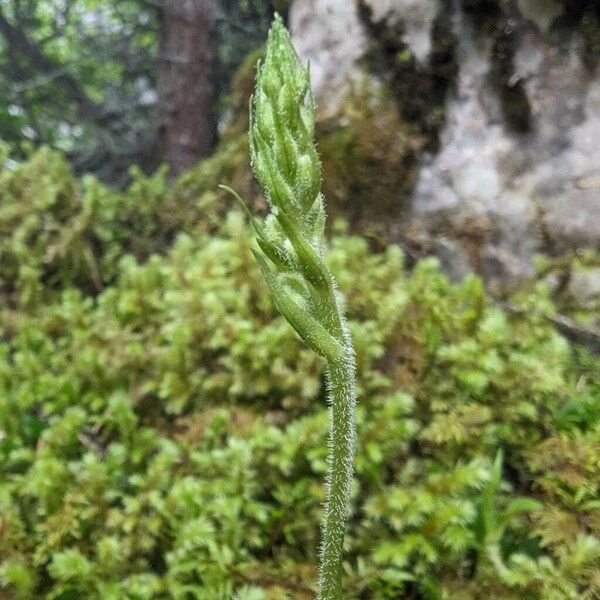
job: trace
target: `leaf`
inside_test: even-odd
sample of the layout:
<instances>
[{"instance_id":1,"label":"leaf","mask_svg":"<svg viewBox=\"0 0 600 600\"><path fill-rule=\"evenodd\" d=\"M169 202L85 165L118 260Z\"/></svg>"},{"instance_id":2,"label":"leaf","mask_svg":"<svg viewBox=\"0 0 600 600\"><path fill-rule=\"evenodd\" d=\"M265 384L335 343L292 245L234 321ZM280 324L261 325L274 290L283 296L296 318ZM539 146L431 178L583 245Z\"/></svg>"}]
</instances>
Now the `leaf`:
<instances>
[{"instance_id":1,"label":"leaf","mask_svg":"<svg viewBox=\"0 0 600 600\"><path fill-rule=\"evenodd\" d=\"M276 277L270 270L263 257L255 252L256 259L268 285L276 305L291 325L310 348L328 360L339 361L344 357L344 348L308 311L305 306L301 305L286 288L279 283Z\"/></svg>"}]
</instances>

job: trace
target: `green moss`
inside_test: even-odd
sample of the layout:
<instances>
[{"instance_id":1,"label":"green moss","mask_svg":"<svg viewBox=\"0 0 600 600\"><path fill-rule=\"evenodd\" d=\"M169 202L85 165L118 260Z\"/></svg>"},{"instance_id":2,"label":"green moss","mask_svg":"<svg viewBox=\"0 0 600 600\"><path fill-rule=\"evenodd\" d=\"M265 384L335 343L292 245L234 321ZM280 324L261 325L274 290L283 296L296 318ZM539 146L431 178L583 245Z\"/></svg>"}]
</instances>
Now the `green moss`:
<instances>
[{"instance_id":1,"label":"green moss","mask_svg":"<svg viewBox=\"0 0 600 600\"><path fill-rule=\"evenodd\" d=\"M136 170L132 172L133 179L128 189L122 193L113 192L90 176L77 182L62 155L42 147L26 161L13 168L3 170L0 176L0 192L3 202L0 218L2 265L0 269L1 288L6 302L12 306L38 302L41 297L74 285L88 293L97 293L114 278L118 258L128 251L141 259L161 249L183 225L189 214L188 207L170 205L167 197L165 172L161 170L151 177L146 177Z\"/></svg>"},{"instance_id":2,"label":"green moss","mask_svg":"<svg viewBox=\"0 0 600 600\"><path fill-rule=\"evenodd\" d=\"M12 307L34 304L73 285L87 294L96 294L115 279L119 260L127 253L143 261L153 254L161 254L168 250L177 233L214 230L231 203L217 187L223 181L233 182L241 190L250 196L254 193L248 165L246 135L242 134L221 143L214 155L205 160L169 187L166 171L161 169L151 176L145 176L137 169L132 169L132 181L124 191L112 190L91 176L77 181L63 156L47 148L41 148L23 162L0 172L0 233L0 292L6 305Z\"/></svg>"},{"instance_id":3,"label":"green moss","mask_svg":"<svg viewBox=\"0 0 600 600\"><path fill-rule=\"evenodd\" d=\"M332 216L342 216L349 220L354 229L362 231L371 236L387 238L391 221L402 217L409 208L410 194L415 181L416 150L419 145L419 133L402 120L393 101L381 93L376 96L363 91L349 96L339 117L334 124L320 123L317 130L318 147L323 166L323 188Z\"/></svg>"},{"instance_id":4,"label":"green moss","mask_svg":"<svg viewBox=\"0 0 600 600\"><path fill-rule=\"evenodd\" d=\"M170 251L141 265L131 255L120 260L116 281L92 301L71 287L45 304L12 316L13 335L0 343L0 512L0 583L12 597L183 598L192 593L199 598L309 597L315 580L327 425L321 362L300 345L265 296L241 215L233 212L218 232L180 236ZM346 596L381 600L402 594L421 598L437 590L438 596L473 600L483 597L548 600L593 590L600 535L595 499L600 490L597 460L600 419L597 360L574 363L569 346L535 311L550 306L541 292L519 298L524 313L510 316L490 305L477 278L450 285L433 261L422 262L410 273L404 270L398 247L373 255L362 238L336 235L330 251L331 266L348 301L348 313L356 345L359 384L356 512L350 521ZM479 516L485 506L487 523L502 523L493 535L482 535ZM505 462L498 476L494 462L498 448L504 448Z\"/></svg>"},{"instance_id":5,"label":"green moss","mask_svg":"<svg viewBox=\"0 0 600 600\"><path fill-rule=\"evenodd\" d=\"M161 170L151 178L136 174L129 189L116 193L90 178L76 181L63 157L44 148L20 165L0 171L0 299L0 593L11 598L227 599L312 598L316 571L327 421L322 363L301 345L268 300L249 245L248 224L215 190L217 183L230 182L252 199L256 195L247 165L247 142L243 133L225 140L215 154L170 186ZM330 264L345 298L356 352L359 389L357 475L347 546L345 597L378 600L398 598L556 600L597 595L600 551L600 468L600 361L569 345L542 315L555 309L541 286L509 300L516 310L507 313L494 306L476 277L452 285L430 259L407 271L399 248L380 243L380 252L372 252L365 238L338 231L331 237ZM390 216L405 209L420 133L389 98L357 94L348 101L341 122L320 125L319 135L330 204L362 223L374 219L384 231ZM550 266L547 275L559 274L559 302L570 301L568 284L573 272L597 267L597 257L590 253ZM588 307L585 319L599 316Z\"/></svg>"},{"instance_id":6,"label":"green moss","mask_svg":"<svg viewBox=\"0 0 600 600\"><path fill-rule=\"evenodd\" d=\"M206 231L217 227L225 214L231 206L231 197L219 189L218 185L224 182L234 186L245 198L254 198L260 193L254 180L249 166L247 133L245 132L237 136L223 140L219 145L212 156L202 161L195 167L183 175L176 181L170 194L175 203L180 202L184 205L192 205L196 207L196 224L201 230ZM257 203L262 207L260 198Z\"/></svg>"},{"instance_id":7,"label":"green moss","mask_svg":"<svg viewBox=\"0 0 600 600\"><path fill-rule=\"evenodd\" d=\"M217 186L227 181L247 197L259 197L248 164L247 127L247 100L254 77L252 65L260 51L256 52L242 66L236 78L232 94L233 105L230 125L214 154L201 162L172 185L168 183L165 170L160 169L151 176L144 176L139 169L132 169L130 185L123 191L112 190L91 176L77 181L64 157L48 148L41 148L13 167L0 170L0 293L7 307L31 306L73 285L86 294L96 295L114 281L119 260L127 253L142 261L154 254L162 254L169 249L177 233L215 230L232 203ZM2 164L6 161L7 150L2 147Z\"/></svg>"},{"instance_id":8,"label":"green moss","mask_svg":"<svg viewBox=\"0 0 600 600\"><path fill-rule=\"evenodd\" d=\"M600 324L600 254L596 251L589 249L584 251L571 252L555 257L541 257L537 259L538 278L547 282L552 288L555 301L560 312L573 316L584 323Z\"/></svg>"},{"instance_id":9,"label":"green moss","mask_svg":"<svg viewBox=\"0 0 600 600\"><path fill-rule=\"evenodd\" d=\"M209 192L215 178L232 176L245 155L245 141L238 139L168 189L162 172L150 179L137 176L128 191L116 194L90 179L77 182L60 156L43 149L26 163L0 174L4 202L0 235L5 298L13 307L0 313L0 587L14 598L183 598L191 592L199 598L310 597L316 569L327 422L322 363L300 344L266 297L248 242L247 226L239 212L219 213L223 205ZM571 348L539 314L553 307L540 289L512 300L523 310L508 314L492 306L477 278L453 286L430 260L407 272L396 246L372 254L365 239L338 233L331 240L330 263L345 297L357 354L359 388L357 482L347 546L346 598L378 599L408 597L560 599L593 592L598 573L600 471L596 459L600 442L599 360ZM359 172L358 149L386 161L368 135L372 124L356 106L347 129L321 133ZM74 268L80 247L93 248L103 287L94 289L89 270ZM493 462L500 447L506 456L499 476ZM578 256L578 268L594 267L593 256ZM65 240L63 254L48 254L58 240ZM384 120L378 126L383 132L401 124ZM37 271L31 280L22 278L29 268ZM378 191L393 194L391 181ZM35 281L35 294L21 295Z\"/></svg>"}]
</instances>

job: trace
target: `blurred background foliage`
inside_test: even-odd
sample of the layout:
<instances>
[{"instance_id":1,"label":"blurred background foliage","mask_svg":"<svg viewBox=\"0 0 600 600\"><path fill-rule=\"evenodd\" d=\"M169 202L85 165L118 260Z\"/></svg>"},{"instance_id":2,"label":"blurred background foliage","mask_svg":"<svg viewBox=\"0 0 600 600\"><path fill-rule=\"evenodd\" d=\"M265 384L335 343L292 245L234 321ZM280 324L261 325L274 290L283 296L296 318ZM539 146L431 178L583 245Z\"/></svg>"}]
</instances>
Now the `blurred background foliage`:
<instances>
[{"instance_id":1,"label":"blurred background foliage","mask_svg":"<svg viewBox=\"0 0 600 600\"><path fill-rule=\"evenodd\" d=\"M165 20L169 17L168 9L178 10L183 2L155 0L57 0L52 2L36 0L5 0L0 8L0 138L9 144L18 156L24 156L30 147L46 143L66 153L77 172L95 172L107 181L120 184L127 180L127 167L135 163L152 170L162 161L161 149L156 143L159 127L160 98L158 80L170 61L183 61L197 57L169 56L165 50ZM207 0L202 7L210 17L216 61L206 67L213 72L211 79L218 108L215 118L224 119L232 76L246 55L263 43L275 8L285 11L285 2L273 3L269 0Z\"/></svg>"}]
</instances>

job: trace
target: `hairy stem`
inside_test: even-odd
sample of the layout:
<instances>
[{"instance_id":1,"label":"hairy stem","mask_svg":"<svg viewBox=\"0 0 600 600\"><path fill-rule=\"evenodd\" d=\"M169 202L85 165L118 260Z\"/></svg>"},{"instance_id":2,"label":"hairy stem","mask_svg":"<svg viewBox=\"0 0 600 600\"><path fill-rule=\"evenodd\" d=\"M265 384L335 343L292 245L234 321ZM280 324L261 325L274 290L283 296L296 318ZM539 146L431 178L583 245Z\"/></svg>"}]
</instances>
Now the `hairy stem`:
<instances>
[{"instance_id":1,"label":"hairy stem","mask_svg":"<svg viewBox=\"0 0 600 600\"><path fill-rule=\"evenodd\" d=\"M343 361L328 363L328 377L330 412L330 428L328 466L325 513L321 554L321 566L319 586L319 600L338 600L341 596L343 543L348 512L348 502L353 474L355 425L355 391L354 358L351 346L346 346L346 355Z\"/></svg>"}]
</instances>

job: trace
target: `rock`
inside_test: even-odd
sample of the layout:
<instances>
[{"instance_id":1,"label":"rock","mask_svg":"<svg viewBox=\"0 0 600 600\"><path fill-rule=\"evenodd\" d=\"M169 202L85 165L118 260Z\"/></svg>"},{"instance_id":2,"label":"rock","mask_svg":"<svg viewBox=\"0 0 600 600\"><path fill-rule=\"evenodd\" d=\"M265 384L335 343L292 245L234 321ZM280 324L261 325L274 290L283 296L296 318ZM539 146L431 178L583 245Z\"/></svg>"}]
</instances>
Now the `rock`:
<instances>
[{"instance_id":1,"label":"rock","mask_svg":"<svg viewBox=\"0 0 600 600\"><path fill-rule=\"evenodd\" d=\"M361 72L358 63L366 51L368 42L359 18L356 2L333 0L300 0L292 3L289 13L289 25L294 44L302 59L310 62L311 80L313 88L318 99L319 117L323 119L333 116L342 104L351 87L353 81L360 77Z\"/></svg>"},{"instance_id":2,"label":"rock","mask_svg":"<svg viewBox=\"0 0 600 600\"><path fill-rule=\"evenodd\" d=\"M320 0L298 0L292 3L289 12L289 25L294 45L303 60L310 62L312 86L319 101L319 117L324 120L335 115L354 86L361 85L365 79L371 79L360 63L369 50L369 40L359 12L359 4L371 13L373 21L381 21L392 27L399 23L402 30L402 39L420 64L426 64L432 49L432 31L435 19L441 9L440 0L364 0L358 1Z\"/></svg>"},{"instance_id":3,"label":"rock","mask_svg":"<svg viewBox=\"0 0 600 600\"><path fill-rule=\"evenodd\" d=\"M439 0L364 0L364 4L371 9L371 18L375 21L387 20L389 24L399 24L402 32L401 39L407 45L419 64L427 65L432 49L432 31L435 19L440 11L441 6Z\"/></svg>"},{"instance_id":4,"label":"rock","mask_svg":"<svg viewBox=\"0 0 600 600\"><path fill-rule=\"evenodd\" d=\"M453 0L359 0L370 11L370 19L387 24L399 39L394 49L407 47L415 62L399 66L399 77L408 77L415 90L423 77L436 78L432 63L440 54L438 29L451 18L455 45L445 45L442 55L452 52L457 69L452 91L438 100L444 108L441 130L424 123L420 131L432 137L427 143L415 144L415 157L410 157L414 187L399 192L398 219L389 229L399 242L411 236L438 253L451 273L455 260L480 272L491 286L504 289L534 275L533 258L538 253L558 254L600 245L600 57L591 50L600 21L591 11L578 18L564 12L564 3L557 0L520 0L514 4L469 3ZM352 87L361 77L361 58L369 53L369 36L380 30L367 28L355 2L331 0L295 0L291 12L294 40L301 54L311 60L318 100L329 117L334 116ZM413 100L403 91L395 96L400 112ZM415 112L407 118L427 120L431 112ZM469 260L455 259L462 250L468 253ZM383 87L391 80L379 73Z\"/></svg>"},{"instance_id":5,"label":"rock","mask_svg":"<svg viewBox=\"0 0 600 600\"><path fill-rule=\"evenodd\" d=\"M519 181L516 176L527 156L518 142L502 124L502 115L495 89L490 82L491 64L490 48L477 42L473 27L460 12L455 17L455 28L457 32L459 73L455 92L447 104L447 119L440 136L440 150L431 161L422 161L418 182L413 193L413 216L427 229L434 232L442 227L460 235L474 234L478 239L478 269L493 286L501 286L502 282L517 280L533 274L532 259L541 245L541 231L534 202L531 197L532 185L527 181ZM474 223L478 223L475 231L470 231Z\"/></svg>"},{"instance_id":6,"label":"rock","mask_svg":"<svg viewBox=\"0 0 600 600\"><path fill-rule=\"evenodd\" d=\"M531 130L524 134L511 132L502 114L497 88L492 79L492 53L488 41L478 37L473 26L459 11L455 15L455 30L457 35L459 72L455 93L448 99L446 123L440 137L440 149L433 159L423 160L413 198L414 215L430 232L440 229L440 219L455 232L464 232L475 215L487 217L491 227L481 244L479 270L492 287L509 287L534 274L533 257L542 252L557 254L582 247L597 246L600 240L600 126L600 70L590 73L583 60L581 32L561 29L549 36L536 27L522 25L514 58L514 77L523 81L532 121Z\"/></svg>"}]
</instances>

